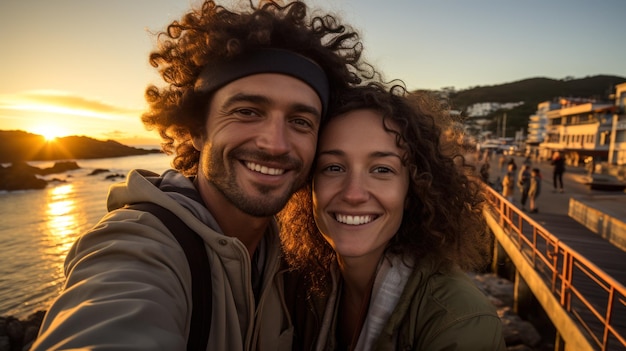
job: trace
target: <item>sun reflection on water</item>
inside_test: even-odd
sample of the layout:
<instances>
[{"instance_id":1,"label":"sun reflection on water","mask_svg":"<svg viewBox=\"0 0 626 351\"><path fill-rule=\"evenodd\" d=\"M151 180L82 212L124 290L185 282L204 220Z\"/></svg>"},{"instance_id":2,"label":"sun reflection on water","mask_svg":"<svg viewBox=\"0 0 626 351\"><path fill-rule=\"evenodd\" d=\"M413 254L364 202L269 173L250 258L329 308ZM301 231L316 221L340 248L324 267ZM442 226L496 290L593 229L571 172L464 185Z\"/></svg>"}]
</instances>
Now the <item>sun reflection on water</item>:
<instances>
[{"instance_id":1,"label":"sun reflection on water","mask_svg":"<svg viewBox=\"0 0 626 351\"><path fill-rule=\"evenodd\" d=\"M50 236L50 240L54 242L54 248L52 254L63 255L67 253L74 240L74 235L78 225L78 217L76 209L75 192L73 184L65 184L51 189L47 198L46 223Z\"/></svg>"}]
</instances>

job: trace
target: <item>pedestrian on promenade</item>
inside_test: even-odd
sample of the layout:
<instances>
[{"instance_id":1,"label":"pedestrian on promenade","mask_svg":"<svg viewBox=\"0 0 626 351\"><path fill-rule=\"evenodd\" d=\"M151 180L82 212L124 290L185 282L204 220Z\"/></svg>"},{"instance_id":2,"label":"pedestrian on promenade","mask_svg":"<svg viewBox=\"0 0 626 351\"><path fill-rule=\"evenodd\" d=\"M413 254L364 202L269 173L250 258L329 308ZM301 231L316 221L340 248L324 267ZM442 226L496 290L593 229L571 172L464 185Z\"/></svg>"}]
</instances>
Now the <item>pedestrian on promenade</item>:
<instances>
[{"instance_id":1,"label":"pedestrian on promenade","mask_svg":"<svg viewBox=\"0 0 626 351\"><path fill-rule=\"evenodd\" d=\"M517 169L517 165L514 158L512 157L511 157L508 162L507 165L512 167L511 169L514 173ZM508 171L508 168L507 169Z\"/></svg>"},{"instance_id":2,"label":"pedestrian on promenade","mask_svg":"<svg viewBox=\"0 0 626 351\"><path fill-rule=\"evenodd\" d=\"M416 102L407 97L371 87L355 89L341 98L341 107L321 129L311 189L297 193L282 215L284 228L282 232L286 258L301 275L300 297L295 302L296 350L506 350L501 322L493 306L468 278L466 272L483 266L490 246L484 233L484 218L480 211L485 203L485 195L469 164L453 158L454 140L443 141L442 134L448 124L445 111L433 111L434 97L423 96Z\"/></svg>"},{"instance_id":3,"label":"pedestrian on promenade","mask_svg":"<svg viewBox=\"0 0 626 351\"><path fill-rule=\"evenodd\" d=\"M518 179L517 183L520 190L521 196L521 207L522 211L526 211L525 206L529 194L528 194L530 186L531 175L530 166L524 164L519 172Z\"/></svg>"},{"instance_id":4,"label":"pedestrian on promenade","mask_svg":"<svg viewBox=\"0 0 626 351\"><path fill-rule=\"evenodd\" d=\"M531 172L530 182L530 186L528 192L529 203L530 213L537 213L538 211L536 201L539 196L541 192L541 188L542 176L539 168L533 168Z\"/></svg>"},{"instance_id":5,"label":"pedestrian on promenade","mask_svg":"<svg viewBox=\"0 0 626 351\"><path fill-rule=\"evenodd\" d=\"M146 88L148 111L141 117L145 125L161 134L165 153L174 154L173 168L160 175L144 170L131 170L125 182L111 186L107 200L108 214L92 229L80 237L68 253L65 263L66 282L59 297L52 303L41 326L39 337L31 350L201 350L270 351L292 350L293 325L285 301L279 229L275 217L295 191L306 184L315 155L318 131L339 92L352 84L363 84L379 75L361 60L362 45L358 34L334 15L309 10L303 2L262 1L258 8L252 2L240 1L235 9L228 9L211 0L206 0L158 33L156 50L150 54L150 62L160 73L164 83ZM185 230L190 227L190 244L178 239ZM194 309L204 303L212 308ZM197 288L208 287L197 295Z\"/></svg>"},{"instance_id":6,"label":"pedestrian on promenade","mask_svg":"<svg viewBox=\"0 0 626 351\"><path fill-rule=\"evenodd\" d=\"M507 171L502 180L502 194L509 202L513 203L514 199L515 185L515 173L514 171L515 165L510 163L507 166Z\"/></svg>"},{"instance_id":7,"label":"pedestrian on promenade","mask_svg":"<svg viewBox=\"0 0 626 351\"><path fill-rule=\"evenodd\" d=\"M557 192L564 193L563 178L563 174L565 171L565 160L559 151L556 151L552 157L551 164L553 167L553 180L554 192L559 191Z\"/></svg>"},{"instance_id":8,"label":"pedestrian on promenade","mask_svg":"<svg viewBox=\"0 0 626 351\"><path fill-rule=\"evenodd\" d=\"M501 176L505 170L506 158L503 154L501 155L500 156L498 160L499 170L500 177Z\"/></svg>"}]
</instances>

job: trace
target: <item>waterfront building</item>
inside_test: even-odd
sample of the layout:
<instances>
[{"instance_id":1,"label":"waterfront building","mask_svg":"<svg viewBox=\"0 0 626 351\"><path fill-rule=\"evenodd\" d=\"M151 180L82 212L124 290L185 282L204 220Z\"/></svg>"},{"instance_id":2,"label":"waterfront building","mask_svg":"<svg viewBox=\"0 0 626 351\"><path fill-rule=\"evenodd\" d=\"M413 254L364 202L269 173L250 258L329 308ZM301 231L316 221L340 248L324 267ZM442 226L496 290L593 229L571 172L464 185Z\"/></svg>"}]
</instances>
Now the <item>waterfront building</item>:
<instances>
[{"instance_id":1,"label":"waterfront building","mask_svg":"<svg viewBox=\"0 0 626 351\"><path fill-rule=\"evenodd\" d=\"M615 108L614 104L606 103L589 102L569 106L547 112L548 122L546 128L546 139L539 146L540 158L549 159L554 151L560 151L564 153L567 160L570 165L578 166L583 161L592 162L602 162L608 159L611 130Z\"/></svg>"},{"instance_id":2,"label":"waterfront building","mask_svg":"<svg viewBox=\"0 0 626 351\"><path fill-rule=\"evenodd\" d=\"M626 117L624 117L624 107L626 100L626 82L616 86L616 93L610 97L615 101L601 102L585 99L560 99L559 104L554 110L545 102L541 104L546 117L545 134L543 141L538 144L538 156L542 159L549 160L554 151L559 151L565 154L568 164L578 167L583 162L589 164L593 168L596 164L605 163L612 165L626 165ZM529 135L531 127L529 123ZM537 134L541 133L539 128Z\"/></svg>"},{"instance_id":3,"label":"waterfront building","mask_svg":"<svg viewBox=\"0 0 626 351\"><path fill-rule=\"evenodd\" d=\"M524 104L523 100L518 102L509 102L505 103L493 102L485 102L475 103L467 107L466 112L468 117L485 117L494 112L501 110L510 110L514 108Z\"/></svg>"},{"instance_id":4,"label":"waterfront building","mask_svg":"<svg viewBox=\"0 0 626 351\"><path fill-rule=\"evenodd\" d=\"M552 101L545 101L538 104L536 113L529 117L528 134L526 141L526 153L530 155L538 155L538 150L539 144L545 140L546 136L546 126L548 122L547 112L553 110L560 108L561 106L558 102Z\"/></svg>"},{"instance_id":5,"label":"waterfront building","mask_svg":"<svg viewBox=\"0 0 626 351\"><path fill-rule=\"evenodd\" d=\"M608 161L609 165L615 165L622 166L626 165L626 83L623 83L616 86L616 91L614 96L615 106L615 112L613 116L613 120L611 138L609 148Z\"/></svg>"}]
</instances>

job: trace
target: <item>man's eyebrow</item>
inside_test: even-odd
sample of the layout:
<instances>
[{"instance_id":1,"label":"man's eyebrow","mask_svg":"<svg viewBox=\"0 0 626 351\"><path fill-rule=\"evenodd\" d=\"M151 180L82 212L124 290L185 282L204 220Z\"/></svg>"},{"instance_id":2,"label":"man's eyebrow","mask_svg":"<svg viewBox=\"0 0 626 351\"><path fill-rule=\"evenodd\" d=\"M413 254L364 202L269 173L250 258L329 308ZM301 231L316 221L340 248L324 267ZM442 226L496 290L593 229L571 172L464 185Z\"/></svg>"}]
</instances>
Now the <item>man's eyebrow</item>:
<instances>
[{"instance_id":1,"label":"man's eyebrow","mask_svg":"<svg viewBox=\"0 0 626 351\"><path fill-rule=\"evenodd\" d=\"M293 104L292 109L297 112L306 113L312 114L318 118L321 118L321 111L313 106L305 104L295 103L297 104Z\"/></svg>"},{"instance_id":2,"label":"man's eyebrow","mask_svg":"<svg viewBox=\"0 0 626 351\"><path fill-rule=\"evenodd\" d=\"M259 104L270 104L272 100L266 96L257 94L238 93L231 96L223 103L222 108L228 108L233 105L240 102L247 102ZM290 106L290 109L297 112L308 113L312 114L318 117L321 117L321 111L315 107L307 104L295 103Z\"/></svg>"},{"instance_id":3,"label":"man's eyebrow","mask_svg":"<svg viewBox=\"0 0 626 351\"><path fill-rule=\"evenodd\" d=\"M251 94L239 93L229 97L222 105L223 108L227 108L237 103L242 102L248 102L260 104L268 104L272 101L265 96L256 94Z\"/></svg>"}]
</instances>

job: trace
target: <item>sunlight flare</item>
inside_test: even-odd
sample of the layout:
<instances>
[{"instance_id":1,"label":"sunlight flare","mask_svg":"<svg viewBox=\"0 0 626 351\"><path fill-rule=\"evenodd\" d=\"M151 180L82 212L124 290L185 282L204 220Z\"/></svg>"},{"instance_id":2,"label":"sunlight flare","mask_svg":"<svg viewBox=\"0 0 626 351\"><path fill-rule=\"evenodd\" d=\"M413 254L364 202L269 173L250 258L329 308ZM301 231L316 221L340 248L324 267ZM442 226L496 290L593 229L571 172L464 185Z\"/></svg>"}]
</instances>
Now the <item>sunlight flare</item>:
<instances>
[{"instance_id":1,"label":"sunlight flare","mask_svg":"<svg viewBox=\"0 0 626 351\"><path fill-rule=\"evenodd\" d=\"M45 138L45 140L49 142L54 140L59 137L65 136L69 134L66 130L62 128L55 125L47 124L42 124L32 129L33 133L41 135Z\"/></svg>"}]
</instances>

